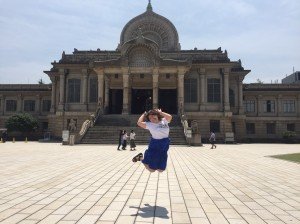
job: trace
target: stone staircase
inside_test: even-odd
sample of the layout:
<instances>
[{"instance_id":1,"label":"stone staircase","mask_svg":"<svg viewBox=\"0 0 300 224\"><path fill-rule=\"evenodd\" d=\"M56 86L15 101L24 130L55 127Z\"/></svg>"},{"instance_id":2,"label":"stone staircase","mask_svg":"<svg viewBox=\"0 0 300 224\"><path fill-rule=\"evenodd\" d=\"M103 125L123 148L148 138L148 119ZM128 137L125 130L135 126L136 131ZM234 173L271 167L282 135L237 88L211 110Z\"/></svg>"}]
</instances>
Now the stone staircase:
<instances>
[{"instance_id":1,"label":"stone staircase","mask_svg":"<svg viewBox=\"0 0 300 224\"><path fill-rule=\"evenodd\" d=\"M90 128L83 138L81 142L83 144L118 144L119 131L124 129L129 133L132 129L136 134L136 141L137 145L140 144L147 144L150 138L150 134L148 130L145 130L141 128L137 127L136 123L140 115L103 115L99 117L94 127ZM186 145L187 143L185 139L183 129L181 125L180 118L176 115L174 115L172 121L169 125L170 125L170 137L172 145Z\"/></svg>"}]
</instances>

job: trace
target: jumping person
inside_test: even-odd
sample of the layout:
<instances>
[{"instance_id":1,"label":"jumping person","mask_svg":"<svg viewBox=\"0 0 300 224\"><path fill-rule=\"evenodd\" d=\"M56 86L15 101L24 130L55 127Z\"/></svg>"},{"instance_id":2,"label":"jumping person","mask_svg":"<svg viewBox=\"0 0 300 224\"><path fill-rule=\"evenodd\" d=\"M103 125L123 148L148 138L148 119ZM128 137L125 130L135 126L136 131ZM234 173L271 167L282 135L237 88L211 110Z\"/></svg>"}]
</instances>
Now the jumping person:
<instances>
[{"instance_id":1,"label":"jumping person","mask_svg":"<svg viewBox=\"0 0 300 224\"><path fill-rule=\"evenodd\" d=\"M141 161L149 172L155 172L156 170L159 172L163 172L166 168L168 155L167 154L169 147L170 140L169 139L169 132L170 130L168 124L172 121L172 117L170 114L163 112L159 109L153 109L148 112L143 113L138 120L137 125L142 128L149 130L152 136L147 149L144 154L140 153L131 160L134 162Z\"/></svg>"}]
</instances>

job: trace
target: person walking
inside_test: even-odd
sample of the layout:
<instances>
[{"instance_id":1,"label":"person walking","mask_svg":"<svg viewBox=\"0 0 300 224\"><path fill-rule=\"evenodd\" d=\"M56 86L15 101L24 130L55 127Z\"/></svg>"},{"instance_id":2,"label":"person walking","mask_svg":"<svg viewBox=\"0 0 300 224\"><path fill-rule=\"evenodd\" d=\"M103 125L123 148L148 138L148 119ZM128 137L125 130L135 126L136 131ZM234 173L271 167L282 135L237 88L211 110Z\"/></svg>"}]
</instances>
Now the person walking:
<instances>
[{"instance_id":1,"label":"person walking","mask_svg":"<svg viewBox=\"0 0 300 224\"><path fill-rule=\"evenodd\" d=\"M119 140L117 150L120 150L120 146L122 146L122 141L124 140L122 140L124 132L124 130L120 130L119 133Z\"/></svg>"},{"instance_id":2,"label":"person walking","mask_svg":"<svg viewBox=\"0 0 300 224\"><path fill-rule=\"evenodd\" d=\"M122 140L122 150L126 150L127 144L127 140L129 136L128 136L126 131L124 130L122 138L123 142Z\"/></svg>"},{"instance_id":3,"label":"person walking","mask_svg":"<svg viewBox=\"0 0 300 224\"><path fill-rule=\"evenodd\" d=\"M215 141L216 141L216 137L214 132L212 131L210 132L210 136L209 140L211 144L211 149L216 148Z\"/></svg>"},{"instance_id":4,"label":"person walking","mask_svg":"<svg viewBox=\"0 0 300 224\"><path fill-rule=\"evenodd\" d=\"M132 129L129 137L130 139L130 149L131 151L136 150L135 147L136 149L135 138L136 134L135 133Z\"/></svg>"},{"instance_id":5,"label":"person walking","mask_svg":"<svg viewBox=\"0 0 300 224\"><path fill-rule=\"evenodd\" d=\"M2 132L2 140L4 144L7 140L8 135L6 130Z\"/></svg>"},{"instance_id":6,"label":"person walking","mask_svg":"<svg viewBox=\"0 0 300 224\"><path fill-rule=\"evenodd\" d=\"M147 170L151 172L156 172L154 171L162 172L166 169L167 163L168 154L167 154L169 147L170 142L169 135L170 130L168 124L172 121L172 116L165 112L163 112L159 109L153 109L148 112L143 113L138 120L137 125L142 128L149 130L152 136L147 149L144 154L140 153L134 157L133 157L132 161L134 162L141 161L144 165Z\"/></svg>"}]
</instances>

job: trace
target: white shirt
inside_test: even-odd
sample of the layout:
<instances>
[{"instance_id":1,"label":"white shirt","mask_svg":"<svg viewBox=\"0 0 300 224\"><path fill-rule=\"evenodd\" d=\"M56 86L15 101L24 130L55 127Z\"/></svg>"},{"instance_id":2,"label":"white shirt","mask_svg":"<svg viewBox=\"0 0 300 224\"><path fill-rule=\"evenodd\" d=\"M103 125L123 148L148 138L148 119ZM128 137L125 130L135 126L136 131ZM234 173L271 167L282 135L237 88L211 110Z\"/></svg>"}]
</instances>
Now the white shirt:
<instances>
[{"instance_id":1,"label":"white shirt","mask_svg":"<svg viewBox=\"0 0 300 224\"><path fill-rule=\"evenodd\" d=\"M164 118L162 118L162 120L158 123L146 122L146 130L147 128L150 132L152 136L152 138L157 139L161 139L170 137L169 136L169 132L170 130L168 125L168 121Z\"/></svg>"},{"instance_id":2,"label":"white shirt","mask_svg":"<svg viewBox=\"0 0 300 224\"><path fill-rule=\"evenodd\" d=\"M133 132L134 133L130 133L130 140L134 140L135 139L135 135L137 135Z\"/></svg>"}]
</instances>

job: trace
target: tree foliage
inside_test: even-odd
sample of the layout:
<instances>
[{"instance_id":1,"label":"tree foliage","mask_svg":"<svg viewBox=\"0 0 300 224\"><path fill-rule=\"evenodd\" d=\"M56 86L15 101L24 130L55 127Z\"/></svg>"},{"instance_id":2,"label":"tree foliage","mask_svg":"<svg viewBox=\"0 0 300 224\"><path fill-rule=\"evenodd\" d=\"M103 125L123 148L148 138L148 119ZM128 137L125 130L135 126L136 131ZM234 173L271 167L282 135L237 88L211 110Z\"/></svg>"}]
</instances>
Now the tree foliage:
<instances>
[{"instance_id":1,"label":"tree foliage","mask_svg":"<svg viewBox=\"0 0 300 224\"><path fill-rule=\"evenodd\" d=\"M17 114L12 116L7 120L5 125L9 132L10 131L18 131L24 133L22 134L35 131L38 127L38 123L37 119L30 115L31 114L22 113L21 114Z\"/></svg>"}]
</instances>

